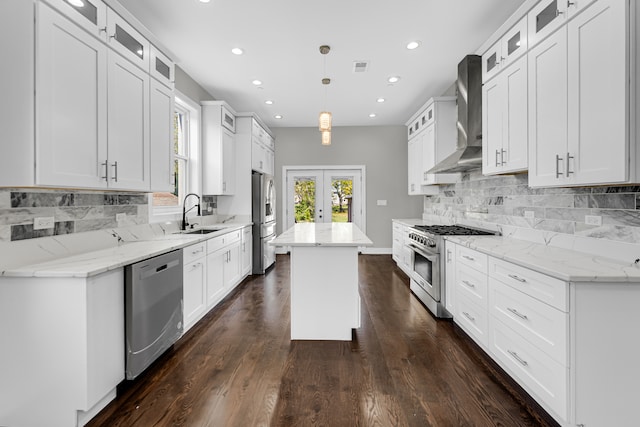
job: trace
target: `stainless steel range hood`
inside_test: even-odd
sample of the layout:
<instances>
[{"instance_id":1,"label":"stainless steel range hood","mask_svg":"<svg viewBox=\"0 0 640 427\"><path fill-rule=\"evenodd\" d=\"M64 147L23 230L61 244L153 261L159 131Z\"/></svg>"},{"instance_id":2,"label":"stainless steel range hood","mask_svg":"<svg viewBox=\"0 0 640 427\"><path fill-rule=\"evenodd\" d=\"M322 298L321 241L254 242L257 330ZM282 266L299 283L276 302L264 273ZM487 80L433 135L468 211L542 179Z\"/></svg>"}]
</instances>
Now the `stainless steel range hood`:
<instances>
[{"instance_id":1,"label":"stainless steel range hood","mask_svg":"<svg viewBox=\"0 0 640 427\"><path fill-rule=\"evenodd\" d=\"M458 76L456 84L457 90L457 108L458 112L457 125L457 147L455 151L427 172L432 173L451 173L462 172L480 168L482 164L482 80L481 57L476 55L467 55L458 65Z\"/></svg>"}]
</instances>

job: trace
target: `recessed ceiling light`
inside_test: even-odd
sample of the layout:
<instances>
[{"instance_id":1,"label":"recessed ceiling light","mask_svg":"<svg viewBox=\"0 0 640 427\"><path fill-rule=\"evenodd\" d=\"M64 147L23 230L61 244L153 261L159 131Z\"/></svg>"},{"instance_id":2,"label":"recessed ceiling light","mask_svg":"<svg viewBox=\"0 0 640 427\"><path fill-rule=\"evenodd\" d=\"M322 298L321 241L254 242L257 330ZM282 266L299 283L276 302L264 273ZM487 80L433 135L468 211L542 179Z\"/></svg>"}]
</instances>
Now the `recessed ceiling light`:
<instances>
[{"instance_id":1,"label":"recessed ceiling light","mask_svg":"<svg viewBox=\"0 0 640 427\"><path fill-rule=\"evenodd\" d=\"M420 42L418 41L410 41L406 46L407 49L412 50L417 48L420 46Z\"/></svg>"},{"instance_id":2,"label":"recessed ceiling light","mask_svg":"<svg viewBox=\"0 0 640 427\"><path fill-rule=\"evenodd\" d=\"M254 85L258 86L262 84L262 81L255 79L257 80L253 80L252 83Z\"/></svg>"},{"instance_id":3,"label":"recessed ceiling light","mask_svg":"<svg viewBox=\"0 0 640 427\"><path fill-rule=\"evenodd\" d=\"M274 104L273 103L273 101L271 100L267 100L266 99L265 104L270 105Z\"/></svg>"},{"instance_id":4,"label":"recessed ceiling light","mask_svg":"<svg viewBox=\"0 0 640 427\"><path fill-rule=\"evenodd\" d=\"M242 55L244 53L243 49L239 48L236 47L231 50L232 53L236 55Z\"/></svg>"},{"instance_id":5,"label":"recessed ceiling light","mask_svg":"<svg viewBox=\"0 0 640 427\"><path fill-rule=\"evenodd\" d=\"M385 102L385 99L383 98L379 98L375 101L378 103L382 103Z\"/></svg>"},{"instance_id":6,"label":"recessed ceiling light","mask_svg":"<svg viewBox=\"0 0 640 427\"><path fill-rule=\"evenodd\" d=\"M374 113L372 113L370 114L369 115L370 118L375 118L376 116L376 114Z\"/></svg>"},{"instance_id":7,"label":"recessed ceiling light","mask_svg":"<svg viewBox=\"0 0 640 427\"><path fill-rule=\"evenodd\" d=\"M208 3L211 1L209 0L198 0L202 3Z\"/></svg>"},{"instance_id":8,"label":"recessed ceiling light","mask_svg":"<svg viewBox=\"0 0 640 427\"><path fill-rule=\"evenodd\" d=\"M400 79L400 77L398 76L392 76L388 78L388 82L391 83L395 83L399 81Z\"/></svg>"},{"instance_id":9,"label":"recessed ceiling light","mask_svg":"<svg viewBox=\"0 0 640 427\"><path fill-rule=\"evenodd\" d=\"M83 1L81 0L68 0L68 1L72 6L79 7L84 7L85 5Z\"/></svg>"},{"instance_id":10,"label":"recessed ceiling light","mask_svg":"<svg viewBox=\"0 0 640 427\"><path fill-rule=\"evenodd\" d=\"M277 119L281 119L284 117L281 115L275 115L274 118Z\"/></svg>"}]
</instances>

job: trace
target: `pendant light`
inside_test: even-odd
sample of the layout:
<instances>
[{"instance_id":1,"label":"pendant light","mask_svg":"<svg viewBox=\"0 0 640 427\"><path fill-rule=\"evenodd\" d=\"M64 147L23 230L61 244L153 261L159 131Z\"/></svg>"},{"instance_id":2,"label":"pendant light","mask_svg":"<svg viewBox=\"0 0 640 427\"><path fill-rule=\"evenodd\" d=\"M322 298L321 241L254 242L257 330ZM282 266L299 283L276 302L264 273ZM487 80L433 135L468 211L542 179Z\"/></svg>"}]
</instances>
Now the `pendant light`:
<instances>
[{"instance_id":1,"label":"pendant light","mask_svg":"<svg viewBox=\"0 0 640 427\"><path fill-rule=\"evenodd\" d=\"M320 112L319 117L319 129L322 134L322 145L331 145L331 137L332 115L330 111L326 111L326 97L327 87L330 83L330 79L326 77L322 78L322 83L325 87L324 92L324 101L325 111ZM327 45L322 45L319 49L321 54L324 56L324 73L326 76L326 55L330 52L330 47Z\"/></svg>"}]
</instances>

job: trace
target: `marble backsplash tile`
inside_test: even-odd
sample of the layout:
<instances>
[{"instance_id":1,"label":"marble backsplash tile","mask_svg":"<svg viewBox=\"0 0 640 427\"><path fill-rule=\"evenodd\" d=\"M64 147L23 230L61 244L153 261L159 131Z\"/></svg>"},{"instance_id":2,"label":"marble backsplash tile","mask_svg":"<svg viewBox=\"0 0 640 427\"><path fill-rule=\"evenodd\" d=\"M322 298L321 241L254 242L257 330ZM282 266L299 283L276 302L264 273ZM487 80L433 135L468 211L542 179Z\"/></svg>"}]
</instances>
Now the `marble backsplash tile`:
<instances>
[{"instance_id":1,"label":"marble backsplash tile","mask_svg":"<svg viewBox=\"0 0 640 427\"><path fill-rule=\"evenodd\" d=\"M526 173L520 174L485 177L478 171L462 174L462 180L456 184L440 186L440 194L424 197L424 215L445 218L450 222L476 222L492 226L505 226L584 237L636 244L640 244L640 186L611 186L564 188L529 188L527 184L528 177ZM602 225L598 226L585 224L585 215L602 216ZM533 212L533 218L525 217L526 212Z\"/></svg>"},{"instance_id":2,"label":"marble backsplash tile","mask_svg":"<svg viewBox=\"0 0 640 427\"><path fill-rule=\"evenodd\" d=\"M139 193L120 193L80 190L75 191L65 190L2 188L0 192L0 241L14 241L49 236L68 234L134 225L147 224L149 220L148 195ZM34 219L40 217L54 217L54 229L34 230ZM126 214L120 221L115 220L117 214Z\"/></svg>"}]
</instances>

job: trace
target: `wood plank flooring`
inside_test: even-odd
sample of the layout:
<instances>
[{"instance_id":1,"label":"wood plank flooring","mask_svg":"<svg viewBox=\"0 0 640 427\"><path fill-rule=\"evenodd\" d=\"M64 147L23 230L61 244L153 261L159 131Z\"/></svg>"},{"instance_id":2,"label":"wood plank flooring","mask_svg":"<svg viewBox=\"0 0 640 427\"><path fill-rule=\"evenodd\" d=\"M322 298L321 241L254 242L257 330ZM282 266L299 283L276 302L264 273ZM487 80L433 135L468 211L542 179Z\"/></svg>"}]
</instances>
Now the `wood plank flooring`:
<instances>
[{"instance_id":1,"label":"wood plank flooring","mask_svg":"<svg viewBox=\"0 0 640 427\"><path fill-rule=\"evenodd\" d=\"M143 374L137 379L120 385L117 398L92 420L89 426L395 426L543 426L555 424L548 416L529 403L503 374L482 357L478 348L450 321L435 320L409 291L407 278L387 255L360 255L359 260L360 291L362 300L362 327L354 332L352 342L290 341L289 282L289 256L279 255L275 267L264 276L251 276Z\"/></svg>"}]
</instances>

